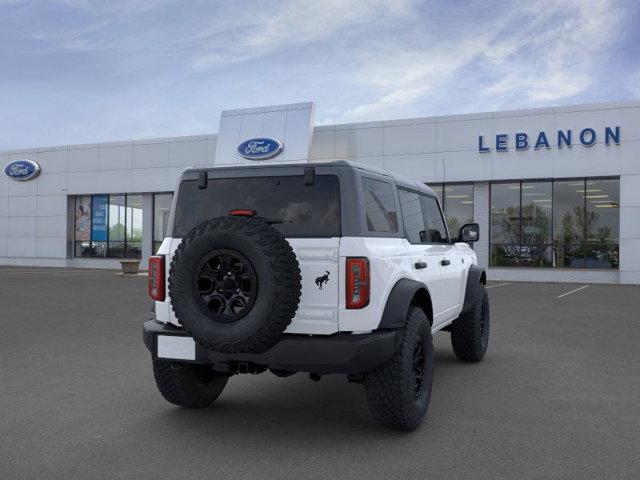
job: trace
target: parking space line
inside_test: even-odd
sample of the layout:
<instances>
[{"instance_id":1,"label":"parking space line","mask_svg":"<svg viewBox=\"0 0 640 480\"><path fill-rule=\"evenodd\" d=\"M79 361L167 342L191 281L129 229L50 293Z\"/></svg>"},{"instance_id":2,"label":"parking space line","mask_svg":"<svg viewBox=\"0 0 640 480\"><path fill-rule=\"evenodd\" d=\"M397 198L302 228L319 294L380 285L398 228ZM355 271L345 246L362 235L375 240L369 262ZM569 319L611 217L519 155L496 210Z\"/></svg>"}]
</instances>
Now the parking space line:
<instances>
[{"instance_id":1,"label":"parking space line","mask_svg":"<svg viewBox=\"0 0 640 480\"><path fill-rule=\"evenodd\" d=\"M560 295L556 298L561 298L584 289L590 286L589 284L583 286L573 290Z\"/></svg>"},{"instance_id":2,"label":"parking space line","mask_svg":"<svg viewBox=\"0 0 640 480\"><path fill-rule=\"evenodd\" d=\"M510 282L505 282L503 283L490 285L484 288L488 289L502 286L507 285L512 283Z\"/></svg>"}]
</instances>

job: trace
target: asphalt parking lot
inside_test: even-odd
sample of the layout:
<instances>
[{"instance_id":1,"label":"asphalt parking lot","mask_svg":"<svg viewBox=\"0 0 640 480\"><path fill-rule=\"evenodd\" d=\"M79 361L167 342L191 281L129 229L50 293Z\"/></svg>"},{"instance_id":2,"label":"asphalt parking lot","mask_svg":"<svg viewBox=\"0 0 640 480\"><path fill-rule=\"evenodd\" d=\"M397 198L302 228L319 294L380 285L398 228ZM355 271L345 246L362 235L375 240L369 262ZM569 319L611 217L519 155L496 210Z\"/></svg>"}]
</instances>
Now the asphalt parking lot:
<instances>
[{"instance_id":1,"label":"asphalt parking lot","mask_svg":"<svg viewBox=\"0 0 640 480\"><path fill-rule=\"evenodd\" d=\"M218 402L208 410L184 410L166 403L155 389L148 353L141 342L141 324L147 317L146 277L119 277L108 271L70 270L0 267L0 479L210 478L338 478L485 478L638 478L640 470L640 287L594 285L563 295L584 285L492 282L490 292L492 307L492 337L485 362L467 365L454 358L446 332L435 335L436 367L430 411L421 428L409 434L381 430L369 419L363 389L339 376L325 377L317 384L301 374L283 380L270 374L234 376Z\"/></svg>"}]
</instances>

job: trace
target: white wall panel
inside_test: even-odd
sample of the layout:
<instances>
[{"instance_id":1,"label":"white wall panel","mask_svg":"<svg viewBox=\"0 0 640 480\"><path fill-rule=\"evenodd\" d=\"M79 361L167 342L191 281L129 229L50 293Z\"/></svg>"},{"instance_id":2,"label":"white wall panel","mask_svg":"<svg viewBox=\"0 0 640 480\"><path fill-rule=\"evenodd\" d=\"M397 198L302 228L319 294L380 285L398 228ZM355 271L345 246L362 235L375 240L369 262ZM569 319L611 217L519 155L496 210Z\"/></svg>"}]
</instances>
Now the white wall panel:
<instances>
[{"instance_id":1,"label":"white wall panel","mask_svg":"<svg viewBox=\"0 0 640 480\"><path fill-rule=\"evenodd\" d=\"M263 135L263 124L265 116L263 110L255 113L247 113L243 115L240 130L239 143L250 138L259 137ZM282 140L284 133L284 129L280 129L276 138ZM284 124L284 112L281 112L280 124Z\"/></svg>"},{"instance_id":2,"label":"white wall panel","mask_svg":"<svg viewBox=\"0 0 640 480\"><path fill-rule=\"evenodd\" d=\"M42 258L66 258L67 254L66 249L66 239L63 237L38 237L36 243L36 256Z\"/></svg>"},{"instance_id":3,"label":"white wall panel","mask_svg":"<svg viewBox=\"0 0 640 480\"><path fill-rule=\"evenodd\" d=\"M2 172L0 172L0 198L9 196L8 195L8 183L9 179L4 175L4 167L5 163L2 163Z\"/></svg>"},{"instance_id":4,"label":"white wall panel","mask_svg":"<svg viewBox=\"0 0 640 480\"><path fill-rule=\"evenodd\" d=\"M100 171L98 175L98 180L101 190L94 190L94 193L123 193L132 192L132 170L107 170L103 171Z\"/></svg>"},{"instance_id":5,"label":"white wall panel","mask_svg":"<svg viewBox=\"0 0 640 480\"><path fill-rule=\"evenodd\" d=\"M390 171L408 176L420 182L435 182L436 176L436 169L437 157L435 153L429 154L393 155L385 155L383 158L383 168Z\"/></svg>"},{"instance_id":6,"label":"white wall panel","mask_svg":"<svg viewBox=\"0 0 640 480\"><path fill-rule=\"evenodd\" d=\"M133 150L133 169L161 167L168 167L169 163L169 142L159 142L161 143L138 144L134 145Z\"/></svg>"},{"instance_id":7,"label":"white wall panel","mask_svg":"<svg viewBox=\"0 0 640 480\"><path fill-rule=\"evenodd\" d=\"M215 160L215 155L217 142L217 138L213 137L215 138L207 138L206 143L206 164L209 165L213 165Z\"/></svg>"},{"instance_id":8,"label":"white wall panel","mask_svg":"<svg viewBox=\"0 0 640 480\"><path fill-rule=\"evenodd\" d=\"M429 123L427 124L421 124L397 126L387 126L383 127L383 142L385 155L402 154L427 153L431 153L436 151L437 131L436 123Z\"/></svg>"},{"instance_id":9,"label":"white wall panel","mask_svg":"<svg viewBox=\"0 0 640 480\"><path fill-rule=\"evenodd\" d=\"M334 159L334 133L333 129L328 131L314 131L312 139L310 154L310 159L314 160L319 159Z\"/></svg>"},{"instance_id":10,"label":"white wall panel","mask_svg":"<svg viewBox=\"0 0 640 480\"><path fill-rule=\"evenodd\" d=\"M0 238L4 238L8 236L8 217L0 215Z\"/></svg>"},{"instance_id":11,"label":"white wall panel","mask_svg":"<svg viewBox=\"0 0 640 480\"><path fill-rule=\"evenodd\" d=\"M623 141L619 147L615 147L620 149L620 166L621 174L640 174L640 141L627 142Z\"/></svg>"},{"instance_id":12,"label":"white wall panel","mask_svg":"<svg viewBox=\"0 0 640 480\"><path fill-rule=\"evenodd\" d=\"M68 151L68 172L78 172L95 170L99 170L100 156L100 149L96 147L92 148L83 147L77 148L72 148L70 147Z\"/></svg>"},{"instance_id":13,"label":"white wall panel","mask_svg":"<svg viewBox=\"0 0 640 480\"><path fill-rule=\"evenodd\" d=\"M624 264L620 266L624 271L635 272L640 272L640 238L620 238L620 255L621 259L624 258Z\"/></svg>"},{"instance_id":14,"label":"white wall panel","mask_svg":"<svg viewBox=\"0 0 640 480\"><path fill-rule=\"evenodd\" d=\"M622 175L620 178L620 201L622 206L631 206L640 207L640 174L636 175ZM637 221L640 225L640 216Z\"/></svg>"},{"instance_id":15,"label":"white wall panel","mask_svg":"<svg viewBox=\"0 0 640 480\"><path fill-rule=\"evenodd\" d=\"M169 166L197 166L206 164L206 141L205 139L182 142L171 142L169 145Z\"/></svg>"},{"instance_id":16,"label":"white wall panel","mask_svg":"<svg viewBox=\"0 0 640 480\"><path fill-rule=\"evenodd\" d=\"M8 196L33 196L37 195L37 182L32 180L33 181L20 181L8 180ZM2 174L4 175L4 170Z\"/></svg>"},{"instance_id":17,"label":"white wall panel","mask_svg":"<svg viewBox=\"0 0 640 480\"><path fill-rule=\"evenodd\" d=\"M133 168L133 144L125 144L127 145L107 146L101 146L100 150L99 167L100 170L121 170Z\"/></svg>"},{"instance_id":18,"label":"white wall panel","mask_svg":"<svg viewBox=\"0 0 640 480\"><path fill-rule=\"evenodd\" d=\"M609 127L613 128L620 125L621 119L621 114L620 109L613 109L584 110L567 113L555 113L555 130L566 130L571 129L573 134L573 143L575 147L582 146L580 142L580 132L585 128L592 128L595 130L598 143L604 143L605 139L605 127Z\"/></svg>"},{"instance_id":19,"label":"white wall panel","mask_svg":"<svg viewBox=\"0 0 640 480\"><path fill-rule=\"evenodd\" d=\"M308 161L311 142L311 137L313 125L314 108L313 104L307 104L305 108L288 109L286 113L286 119L284 139L285 147L281 155L274 158L277 159L281 156L280 161L304 162Z\"/></svg>"},{"instance_id":20,"label":"white wall panel","mask_svg":"<svg viewBox=\"0 0 640 480\"><path fill-rule=\"evenodd\" d=\"M132 185L132 192L158 192L165 191L167 187L167 168L148 168L144 169L137 169L133 170Z\"/></svg>"},{"instance_id":21,"label":"white wall panel","mask_svg":"<svg viewBox=\"0 0 640 480\"><path fill-rule=\"evenodd\" d=\"M67 179L67 187L69 195L87 194L96 193L105 193L99 177L99 171L83 171L79 172L69 172Z\"/></svg>"},{"instance_id":22,"label":"white wall panel","mask_svg":"<svg viewBox=\"0 0 640 480\"><path fill-rule=\"evenodd\" d=\"M65 194L67 191L67 172L61 173L43 173L36 178L38 196L39 195L50 195Z\"/></svg>"},{"instance_id":23,"label":"white wall panel","mask_svg":"<svg viewBox=\"0 0 640 480\"><path fill-rule=\"evenodd\" d=\"M240 130L242 123L242 115L223 115L220 121L219 130L216 147L215 161L215 165L234 164L239 163L240 157L236 149L240 142Z\"/></svg>"},{"instance_id":24,"label":"white wall panel","mask_svg":"<svg viewBox=\"0 0 640 480\"><path fill-rule=\"evenodd\" d=\"M365 128L335 130L335 154L336 158L351 158L377 156L382 155L383 151L383 136L381 127Z\"/></svg>"},{"instance_id":25,"label":"white wall panel","mask_svg":"<svg viewBox=\"0 0 640 480\"><path fill-rule=\"evenodd\" d=\"M621 142L640 141L640 107L636 106L637 107L623 108L620 111L621 137Z\"/></svg>"},{"instance_id":26,"label":"white wall panel","mask_svg":"<svg viewBox=\"0 0 640 480\"><path fill-rule=\"evenodd\" d=\"M0 236L0 264L3 264L3 258L1 257L7 257L7 252L8 240L6 237Z\"/></svg>"},{"instance_id":27,"label":"white wall panel","mask_svg":"<svg viewBox=\"0 0 640 480\"><path fill-rule=\"evenodd\" d=\"M37 199L36 195L31 197L8 197L8 205L7 216L36 216L37 204Z\"/></svg>"},{"instance_id":28,"label":"white wall panel","mask_svg":"<svg viewBox=\"0 0 640 480\"><path fill-rule=\"evenodd\" d=\"M624 206L624 203L620 208L620 238L636 239L640 239L640 206Z\"/></svg>"},{"instance_id":29,"label":"white wall panel","mask_svg":"<svg viewBox=\"0 0 640 480\"><path fill-rule=\"evenodd\" d=\"M14 217L8 216L8 237L36 237L36 217Z\"/></svg>"},{"instance_id":30,"label":"white wall panel","mask_svg":"<svg viewBox=\"0 0 640 480\"><path fill-rule=\"evenodd\" d=\"M37 217L37 230L36 237L61 237L66 238L67 234L67 219L66 215L60 215L58 216L53 216Z\"/></svg>"},{"instance_id":31,"label":"white wall panel","mask_svg":"<svg viewBox=\"0 0 640 480\"><path fill-rule=\"evenodd\" d=\"M437 172L436 182L471 181L483 181L491 179L492 171L492 160L490 155L481 154L471 151L454 151L450 152L440 152L437 156L436 166Z\"/></svg>"},{"instance_id":32,"label":"white wall panel","mask_svg":"<svg viewBox=\"0 0 640 480\"><path fill-rule=\"evenodd\" d=\"M67 195L39 195L37 198L37 216L64 215L67 213Z\"/></svg>"},{"instance_id":33,"label":"white wall panel","mask_svg":"<svg viewBox=\"0 0 640 480\"><path fill-rule=\"evenodd\" d=\"M536 150L531 146L529 149L515 152L498 152L494 151L480 154L492 159L492 173L491 177L495 180L508 179L551 178L554 174L555 156L556 150L543 148Z\"/></svg>"},{"instance_id":34,"label":"white wall panel","mask_svg":"<svg viewBox=\"0 0 640 480\"><path fill-rule=\"evenodd\" d=\"M470 120L442 122L437 123L437 146L438 152L473 151L477 152L478 148L478 139L479 135L483 135L486 142L495 142L495 130L493 126L493 118L485 118L478 120Z\"/></svg>"},{"instance_id":35,"label":"white wall panel","mask_svg":"<svg viewBox=\"0 0 640 480\"><path fill-rule=\"evenodd\" d=\"M616 145L605 146L601 143L590 147L579 145L569 148L555 150L553 176L556 178L564 177L597 176L612 176L619 175L620 171L620 148Z\"/></svg>"},{"instance_id":36,"label":"white wall panel","mask_svg":"<svg viewBox=\"0 0 640 480\"><path fill-rule=\"evenodd\" d=\"M36 241L35 236L29 236L25 237L16 237L7 239L7 256L12 257L29 257L31 258L36 256Z\"/></svg>"},{"instance_id":37,"label":"white wall panel","mask_svg":"<svg viewBox=\"0 0 640 480\"><path fill-rule=\"evenodd\" d=\"M52 150L40 151L37 154L35 159L41 167L43 173L59 173L67 171L67 146Z\"/></svg>"}]
</instances>

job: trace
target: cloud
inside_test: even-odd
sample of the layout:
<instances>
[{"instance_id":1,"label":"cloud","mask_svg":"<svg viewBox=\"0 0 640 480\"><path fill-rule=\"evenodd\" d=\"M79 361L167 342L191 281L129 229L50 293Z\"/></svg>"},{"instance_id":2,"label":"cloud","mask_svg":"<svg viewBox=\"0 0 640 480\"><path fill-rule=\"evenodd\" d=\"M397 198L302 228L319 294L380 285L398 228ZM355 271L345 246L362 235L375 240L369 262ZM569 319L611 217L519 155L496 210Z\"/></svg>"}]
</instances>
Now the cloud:
<instances>
[{"instance_id":1,"label":"cloud","mask_svg":"<svg viewBox=\"0 0 640 480\"><path fill-rule=\"evenodd\" d=\"M214 23L196 34L192 42L198 46L198 51L193 60L193 65L200 70L262 57L279 51L335 38L342 31L359 26L370 26L384 19L399 18L407 13L413 2L408 0L353 0L349 2L342 0L330 0L303 2L291 0L277 2L272 9L244 9L231 15L233 23Z\"/></svg>"},{"instance_id":2,"label":"cloud","mask_svg":"<svg viewBox=\"0 0 640 480\"><path fill-rule=\"evenodd\" d=\"M513 105L514 96L524 104L544 105L565 101L583 93L593 84L598 56L610 44L616 40L622 17L612 2L606 0L587 2L575 0L558 3L544 0L526 4L518 3L516 8L504 8L498 17L462 19L458 32L443 38L426 37L419 48L409 48L401 41L373 47L369 56L361 53L362 66L352 75L371 90L366 101L347 110L339 117L340 121L360 121L376 116L403 115L407 106L417 101L453 90L455 85L477 85L475 99L478 105ZM380 58L390 59L381 63Z\"/></svg>"},{"instance_id":3,"label":"cloud","mask_svg":"<svg viewBox=\"0 0 640 480\"><path fill-rule=\"evenodd\" d=\"M298 0L196 1L158 0L136 1L43 0L28 2L0 0L0 62L11 67L2 72L0 95L5 115L0 118L4 144L0 148L174 135L215 131L217 114L224 108L316 100L319 123L336 123L541 106L562 103L603 101L639 97L637 2L599 0L454 2L443 0Z\"/></svg>"},{"instance_id":4,"label":"cloud","mask_svg":"<svg viewBox=\"0 0 640 480\"><path fill-rule=\"evenodd\" d=\"M612 3L607 1L586 2L572 1L559 5L548 2L537 2L526 13L533 14L540 11L533 22L526 25L516 34L506 39L498 40L498 51L507 45L511 45L509 53L499 56L486 55L502 78L485 87L484 94L507 97L517 92L523 92L533 103L548 103L561 101L579 94L588 89L593 81L594 64L598 55L615 37L615 30L622 17L613 7Z\"/></svg>"}]
</instances>

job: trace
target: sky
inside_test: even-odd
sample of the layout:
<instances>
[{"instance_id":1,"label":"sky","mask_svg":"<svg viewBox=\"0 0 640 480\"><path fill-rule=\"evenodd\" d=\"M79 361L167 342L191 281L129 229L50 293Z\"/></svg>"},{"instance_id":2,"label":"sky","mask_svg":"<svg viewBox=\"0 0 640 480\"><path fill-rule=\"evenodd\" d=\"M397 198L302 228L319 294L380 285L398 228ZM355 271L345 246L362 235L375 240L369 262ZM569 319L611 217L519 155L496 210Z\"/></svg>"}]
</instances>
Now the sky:
<instances>
[{"instance_id":1,"label":"sky","mask_svg":"<svg viewBox=\"0 0 640 480\"><path fill-rule=\"evenodd\" d=\"M316 102L316 125L634 99L640 99L640 1L574 0L559 1L349 0L209 1L137 0L60 0L34 1L0 0L0 150L44 146L217 133L220 112L226 109L309 101Z\"/></svg>"}]
</instances>

